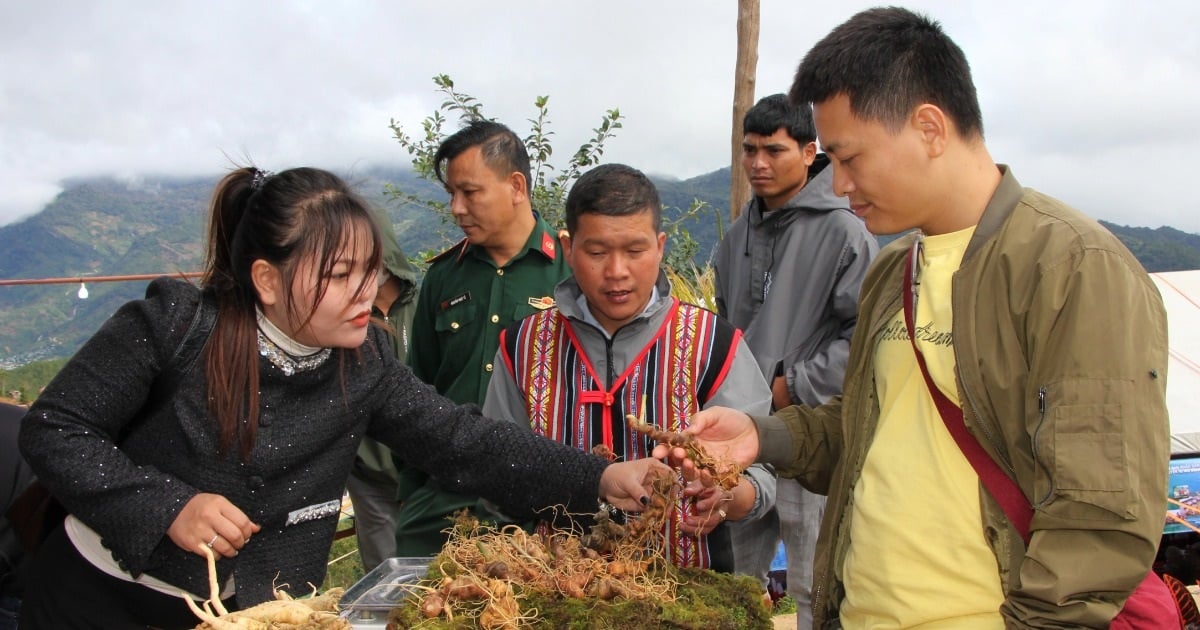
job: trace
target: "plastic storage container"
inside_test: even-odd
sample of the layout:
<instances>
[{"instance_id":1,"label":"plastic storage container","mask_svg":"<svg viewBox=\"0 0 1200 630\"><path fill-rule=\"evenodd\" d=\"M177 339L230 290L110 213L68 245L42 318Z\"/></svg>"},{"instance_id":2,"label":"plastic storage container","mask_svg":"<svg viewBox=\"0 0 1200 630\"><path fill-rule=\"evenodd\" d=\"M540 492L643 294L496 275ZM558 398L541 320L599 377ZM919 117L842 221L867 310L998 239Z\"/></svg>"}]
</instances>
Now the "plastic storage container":
<instances>
[{"instance_id":1,"label":"plastic storage container","mask_svg":"<svg viewBox=\"0 0 1200 630\"><path fill-rule=\"evenodd\" d=\"M426 557L398 557L387 559L346 590L340 601L341 616L349 621L353 630L373 630L385 628L389 611L398 605L411 591L410 586L424 577L432 558Z\"/></svg>"}]
</instances>

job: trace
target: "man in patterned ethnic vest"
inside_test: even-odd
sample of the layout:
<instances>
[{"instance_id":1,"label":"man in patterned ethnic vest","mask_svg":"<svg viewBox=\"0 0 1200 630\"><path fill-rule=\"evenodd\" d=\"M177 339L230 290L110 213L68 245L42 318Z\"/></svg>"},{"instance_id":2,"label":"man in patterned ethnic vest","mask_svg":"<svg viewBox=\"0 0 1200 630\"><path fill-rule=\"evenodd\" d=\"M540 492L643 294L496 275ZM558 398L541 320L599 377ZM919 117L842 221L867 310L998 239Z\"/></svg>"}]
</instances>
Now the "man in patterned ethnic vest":
<instances>
[{"instance_id":1,"label":"man in patterned ethnic vest","mask_svg":"<svg viewBox=\"0 0 1200 630\"><path fill-rule=\"evenodd\" d=\"M527 317L503 332L484 406L487 415L528 423L535 432L586 450L603 443L620 459L631 460L649 456L654 444L627 427L625 414L634 414L655 425L676 432L686 427L692 414L712 404L748 410L769 410L771 392L738 330L709 310L681 302L670 295L670 285L660 266L667 236L661 229L661 204L655 187L644 174L623 164L600 165L579 179L566 200L567 235L563 240L565 258L574 275L555 287L556 308ZM733 571L727 519L757 519L771 504L762 497L774 492L771 475L754 469L730 492L695 486L686 488L664 530L664 551L673 564Z\"/></svg>"}]
</instances>

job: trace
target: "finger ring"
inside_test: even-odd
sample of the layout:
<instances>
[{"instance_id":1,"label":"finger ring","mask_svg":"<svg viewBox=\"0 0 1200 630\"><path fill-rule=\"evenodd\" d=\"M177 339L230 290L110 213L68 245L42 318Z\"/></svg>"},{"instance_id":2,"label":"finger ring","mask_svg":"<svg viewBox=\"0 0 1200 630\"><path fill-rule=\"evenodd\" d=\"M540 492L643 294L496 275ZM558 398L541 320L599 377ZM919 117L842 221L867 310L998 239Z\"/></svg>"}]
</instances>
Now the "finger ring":
<instances>
[{"instance_id":1,"label":"finger ring","mask_svg":"<svg viewBox=\"0 0 1200 630\"><path fill-rule=\"evenodd\" d=\"M725 520L727 518L727 514L725 510L721 509L718 509L718 513L719 517L721 520Z\"/></svg>"},{"instance_id":2,"label":"finger ring","mask_svg":"<svg viewBox=\"0 0 1200 630\"><path fill-rule=\"evenodd\" d=\"M209 541L206 544L207 547L211 549L212 548L219 537L219 534L214 534L213 538Z\"/></svg>"}]
</instances>

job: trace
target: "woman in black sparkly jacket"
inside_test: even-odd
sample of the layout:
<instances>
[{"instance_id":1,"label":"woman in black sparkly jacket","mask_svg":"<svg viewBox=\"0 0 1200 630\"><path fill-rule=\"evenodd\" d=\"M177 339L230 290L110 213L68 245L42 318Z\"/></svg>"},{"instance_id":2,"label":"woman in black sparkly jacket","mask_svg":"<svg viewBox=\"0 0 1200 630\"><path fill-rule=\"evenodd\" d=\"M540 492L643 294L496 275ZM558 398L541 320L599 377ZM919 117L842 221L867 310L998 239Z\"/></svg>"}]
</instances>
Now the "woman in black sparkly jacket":
<instances>
[{"instance_id":1,"label":"woman in black sparkly jacket","mask_svg":"<svg viewBox=\"0 0 1200 630\"><path fill-rule=\"evenodd\" d=\"M86 343L38 398L23 422L20 447L37 474L72 514L43 546L22 609L22 628L192 627L196 622L179 594L208 598L205 545L217 554L218 581L228 608L246 607L271 598L273 585L301 595L322 582L345 484L360 438L368 434L455 489L488 497L510 514L530 514L546 506L565 505L570 512L593 512L599 495L623 509L638 510L646 470L664 465L651 459L614 465L503 422L494 422L443 398L394 359L384 332L368 325L380 261L380 238L367 206L337 176L315 169L293 169L275 175L245 167L224 178L213 194L206 273L199 288L178 280L160 279L150 284L145 299L127 303Z\"/></svg>"}]
</instances>

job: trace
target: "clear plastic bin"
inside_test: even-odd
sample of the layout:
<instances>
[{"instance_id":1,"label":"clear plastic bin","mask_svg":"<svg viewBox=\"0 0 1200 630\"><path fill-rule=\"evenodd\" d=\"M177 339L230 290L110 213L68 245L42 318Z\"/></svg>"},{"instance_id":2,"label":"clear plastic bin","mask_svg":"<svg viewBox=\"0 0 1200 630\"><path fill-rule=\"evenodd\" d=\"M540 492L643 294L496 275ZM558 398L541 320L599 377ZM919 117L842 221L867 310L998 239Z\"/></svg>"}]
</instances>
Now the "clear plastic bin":
<instances>
[{"instance_id":1,"label":"clear plastic bin","mask_svg":"<svg viewBox=\"0 0 1200 630\"><path fill-rule=\"evenodd\" d=\"M397 557L386 560L345 591L340 601L341 616L349 621L355 630L385 628L388 612L399 604L412 590L411 586L424 577L432 557Z\"/></svg>"}]
</instances>

